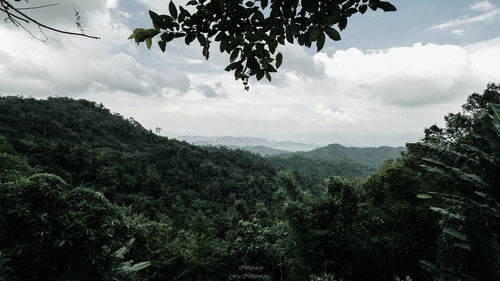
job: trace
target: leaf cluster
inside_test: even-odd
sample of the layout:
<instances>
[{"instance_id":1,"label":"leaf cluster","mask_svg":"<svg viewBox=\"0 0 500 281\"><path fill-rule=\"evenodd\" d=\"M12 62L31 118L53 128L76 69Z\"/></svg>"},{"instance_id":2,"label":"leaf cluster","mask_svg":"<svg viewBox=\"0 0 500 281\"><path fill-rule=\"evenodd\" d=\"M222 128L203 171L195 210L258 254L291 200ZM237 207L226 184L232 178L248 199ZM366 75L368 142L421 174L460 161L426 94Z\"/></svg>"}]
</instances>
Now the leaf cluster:
<instances>
[{"instance_id":1,"label":"leaf cluster","mask_svg":"<svg viewBox=\"0 0 500 281\"><path fill-rule=\"evenodd\" d=\"M141 28L135 29L128 39L134 39L137 44L144 42L149 49L152 45L152 38L160 34L159 47L165 53L167 43L177 38L184 38L184 42L188 45L196 40L203 49L203 54L208 60L210 46L214 41L218 43L220 52L228 54L230 63L224 70L234 72L235 79L241 79L247 87L248 78L254 76L260 81L263 77L271 81L271 73L277 72L283 61L283 54L277 50L280 45L297 43L301 46L312 47L315 43L317 51L323 50L327 37L335 41L342 39L338 31L345 29L349 18L356 13L364 14L370 7L371 10L396 11L395 7L388 2L377 0L347 0L323 1L301 0L284 1L278 0L238 0L234 1L218 0L192 0L186 3L192 12L181 6L177 6L171 1L169 5L169 14L160 15L152 11L148 11L153 24L153 28L147 29Z\"/></svg>"}]
</instances>

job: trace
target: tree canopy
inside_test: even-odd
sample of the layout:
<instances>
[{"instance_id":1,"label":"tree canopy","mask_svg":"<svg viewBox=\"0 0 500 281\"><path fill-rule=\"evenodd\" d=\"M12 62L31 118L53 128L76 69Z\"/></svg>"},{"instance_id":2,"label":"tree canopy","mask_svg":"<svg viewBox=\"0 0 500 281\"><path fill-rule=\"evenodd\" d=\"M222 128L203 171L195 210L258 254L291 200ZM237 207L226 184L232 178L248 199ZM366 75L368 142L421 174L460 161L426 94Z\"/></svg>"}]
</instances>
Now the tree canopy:
<instances>
[{"instance_id":1,"label":"tree canopy","mask_svg":"<svg viewBox=\"0 0 500 281\"><path fill-rule=\"evenodd\" d=\"M152 45L152 40L155 36L160 35L158 42L160 49L165 52L167 43L177 38L183 38L187 45L196 40L202 48L203 56L208 60L211 45L214 41L219 43L220 52L229 54L230 63L224 70L234 72L235 79L241 79L248 91L248 78L254 76L260 81L264 76L271 82L271 72L276 72L283 62L283 54L277 50L279 45L292 44L297 43L302 46L311 47L315 44L318 52L324 47L327 37L336 41L341 39L339 32L347 27L348 18L357 13L364 14L369 8L374 11L378 9L385 11L396 11L396 7L389 2L377 0L333 0L329 1L295 0L288 1L278 0L231 1L221 0L192 0L187 3L195 12L188 11L187 7L179 6L170 1L169 6L169 14L160 15L153 11L148 11L154 27L148 29L142 28L135 29L128 39L134 39L137 44L144 42L149 49Z\"/></svg>"}]
</instances>

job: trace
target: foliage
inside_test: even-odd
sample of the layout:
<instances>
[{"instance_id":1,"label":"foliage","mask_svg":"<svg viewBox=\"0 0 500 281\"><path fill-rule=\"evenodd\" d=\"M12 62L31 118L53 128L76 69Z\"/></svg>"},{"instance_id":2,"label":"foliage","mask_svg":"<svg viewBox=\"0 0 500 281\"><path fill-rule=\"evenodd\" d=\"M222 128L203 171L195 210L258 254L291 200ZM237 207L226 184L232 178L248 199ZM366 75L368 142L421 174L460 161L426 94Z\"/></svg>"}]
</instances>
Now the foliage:
<instances>
[{"instance_id":1,"label":"foliage","mask_svg":"<svg viewBox=\"0 0 500 281\"><path fill-rule=\"evenodd\" d=\"M358 180L375 173L380 165L384 163L384 161L397 158L405 149L402 147L380 147L368 148L346 147L339 144L332 144L307 152L300 152L280 154L270 157L268 159L284 168L298 171L304 174L315 176L323 179L333 176L338 176L350 179Z\"/></svg>"},{"instance_id":2,"label":"foliage","mask_svg":"<svg viewBox=\"0 0 500 281\"><path fill-rule=\"evenodd\" d=\"M15 97L0 97L0 174L0 224L7 227L0 228L0 279L15 280L125 280L129 279L158 280L223 280L245 274L260 274L268 280L308 280L312 277L339 280L391 280L398 276L410 276L415 280L428 280L432 277L458 279L494 280L499 230L498 216L498 140L499 108L466 106L481 114L473 115L466 109L462 115L471 117L471 122L455 127L468 133L456 139L436 135L409 147L399 159L385 162L377 172L364 179L352 181L325 173L327 180L321 183L314 176L295 171L283 171L266 159L244 151L213 147L198 147L157 135L145 129L133 119L126 119L92 102L62 98L38 100ZM341 157L342 147L331 145L323 155L316 150L314 156L325 161ZM477 96L468 102L475 104L490 98ZM364 164L380 156L367 153Z\"/></svg>"},{"instance_id":3,"label":"foliage","mask_svg":"<svg viewBox=\"0 0 500 281\"><path fill-rule=\"evenodd\" d=\"M152 11L148 11L154 27L149 29L139 28L135 29L129 39L134 39L137 44L144 42L149 49L152 45L152 38L160 34L159 47L165 53L167 43L177 38L183 38L187 45L196 40L203 48L203 56L209 59L209 50L213 41L219 42L220 52L225 52L230 55L230 63L224 70L234 72L235 79L242 79L247 90L248 78L255 75L258 81L265 77L271 82L271 73L276 72L282 63L284 57L280 52L276 53L278 45L293 44L296 40L300 46L310 47L315 43L318 51L324 47L327 35L331 40L341 40L340 34L337 29L342 30L346 28L349 17L357 13L364 14L369 8L373 10L396 11L395 7L388 2L376 0L323 1L297 0L293 1L263 0L255 1L194 0L187 2L187 7L177 6L170 0L169 7L169 14L160 15Z\"/></svg>"},{"instance_id":4,"label":"foliage","mask_svg":"<svg viewBox=\"0 0 500 281\"><path fill-rule=\"evenodd\" d=\"M500 151L500 105L492 105L487 101L498 101L500 96L499 87L491 83L482 95L475 94L469 97L467 104L463 106L464 114L448 115L446 130L440 130L441 134L426 138L423 143L409 144L407 148L430 158L423 158L422 168L429 173L435 175L437 179L445 185L454 186L449 190L440 190L436 192L429 192L425 195L420 195L420 198L427 199L434 197L442 198L448 206L432 207L434 211L440 212L443 216L441 223L443 230L440 249L437 259L437 265L427 261L422 262L423 266L438 278L444 280L453 280L458 278L466 280L494 280L500 278L500 246L498 238L500 223L498 219L500 212L500 193L497 186L500 181L500 165L498 156ZM443 142L448 145L438 145ZM461 256L466 262L461 261Z\"/></svg>"},{"instance_id":5,"label":"foliage","mask_svg":"<svg viewBox=\"0 0 500 281\"><path fill-rule=\"evenodd\" d=\"M123 270L117 258L124 258L112 254L109 250L118 248L128 234L128 227L124 224L122 216L117 207L113 205L100 194L85 188L80 187L72 189L62 180L56 176L48 174L36 174L28 178L0 185L1 192L0 217L2 225L0 245L1 251L8 258L7 265L23 280L59 280L67 278L81 280L113 280L117 278L125 280L131 271Z\"/></svg>"}]
</instances>

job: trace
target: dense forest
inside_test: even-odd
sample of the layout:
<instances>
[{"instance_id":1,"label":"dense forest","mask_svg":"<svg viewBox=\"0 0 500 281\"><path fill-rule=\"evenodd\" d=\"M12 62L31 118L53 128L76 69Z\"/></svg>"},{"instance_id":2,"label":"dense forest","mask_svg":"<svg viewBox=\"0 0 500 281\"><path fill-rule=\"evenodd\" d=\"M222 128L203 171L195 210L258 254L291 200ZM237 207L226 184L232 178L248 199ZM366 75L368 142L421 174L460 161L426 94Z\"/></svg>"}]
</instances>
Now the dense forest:
<instances>
[{"instance_id":1,"label":"dense forest","mask_svg":"<svg viewBox=\"0 0 500 281\"><path fill-rule=\"evenodd\" d=\"M308 152L282 153L270 156L269 160L286 169L295 170L305 174L321 178L326 178L332 176L339 176L350 180L362 179L376 172L380 166L387 160L395 159L399 157L401 153L405 151L405 147L366 147L362 148L354 147L346 147L339 144L331 144L325 147L321 147Z\"/></svg>"},{"instance_id":2,"label":"dense forest","mask_svg":"<svg viewBox=\"0 0 500 281\"><path fill-rule=\"evenodd\" d=\"M446 127L432 126L425 130L425 136L420 142L408 145L401 157L383 163L377 172L365 177L365 168L381 164L366 158L360 167L346 161L344 177L334 177L325 168L315 175L313 167L296 171L287 170L274 161L246 151L212 147L200 147L154 134L133 119L112 113L101 104L67 98L49 98L45 100L8 96L0 97L0 280L350 280L500 280L500 85L489 84L483 93L470 95L461 112L445 116ZM313 151L319 160L337 161L321 151ZM312 160L312 154L302 154L303 161Z\"/></svg>"}]
</instances>

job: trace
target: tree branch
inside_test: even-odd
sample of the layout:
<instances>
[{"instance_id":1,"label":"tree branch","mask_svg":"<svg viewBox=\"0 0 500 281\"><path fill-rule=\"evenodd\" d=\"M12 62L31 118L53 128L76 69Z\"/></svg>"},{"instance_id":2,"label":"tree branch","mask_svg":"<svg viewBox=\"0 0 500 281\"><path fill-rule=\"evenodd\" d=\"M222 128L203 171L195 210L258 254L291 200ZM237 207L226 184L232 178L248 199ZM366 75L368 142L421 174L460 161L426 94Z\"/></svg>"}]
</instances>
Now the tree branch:
<instances>
[{"instance_id":1,"label":"tree branch","mask_svg":"<svg viewBox=\"0 0 500 281\"><path fill-rule=\"evenodd\" d=\"M13 6L6 0L0 0L1 4L5 8L0 11L3 11L16 26L18 26L18 23L12 18L14 17L20 20L22 20L28 23L30 21L38 25L38 26L55 32L69 35L80 36L88 38L96 39L100 39L100 37L92 36L82 33L78 33L66 31L54 28L41 23L29 16L20 11L21 10ZM21 16L17 16L13 14L8 10L11 9L15 12L19 14ZM56 4L52 4L50 5L44 5L47 6L52 6ZM44 6L40 6L38 7L32 7L35 8L40 8Z\"/></svg>"},{"instance_id":2,"label":"tree branch","mask_svg":"<svg viewBox=\"0 0 500 281\"><path fill-rule=\"evenodd\" d=\"M31 7L21 8L17 8L17 10L26 10L37 9L49 7L56 6L60 4L58 3L52 3L54 4L49 4L38 6Z\"/></svg>"}]
</instances>

